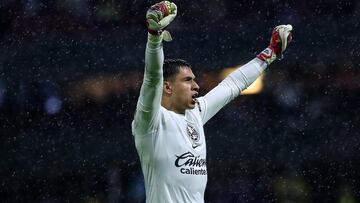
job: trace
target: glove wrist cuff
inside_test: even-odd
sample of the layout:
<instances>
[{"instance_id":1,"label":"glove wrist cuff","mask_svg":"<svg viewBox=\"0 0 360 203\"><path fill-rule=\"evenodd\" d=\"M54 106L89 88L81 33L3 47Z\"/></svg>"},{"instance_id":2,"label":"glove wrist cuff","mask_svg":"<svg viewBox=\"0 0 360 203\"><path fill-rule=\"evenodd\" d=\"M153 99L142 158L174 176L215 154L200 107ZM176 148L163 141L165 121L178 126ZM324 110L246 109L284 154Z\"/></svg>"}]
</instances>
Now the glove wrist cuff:
<instances>
[{"instance_id":1,"label":"glove wrist cuff","mask_svg":"<svg viewBox=\"0 0 360 203\"><path fill-rule=\"evenodd\" d=\"M258 58L263 61L267 64L270 65L277 57L277 56L275 52L272 48L273 47L267 47L266 49L261 52L261 53L257 55L257 59Z\"/></svg>"},{"instance_id":2,"label":"glove wrist cuff","mask_svg":"<svg viewBox=\"0 0 360 203\"><path fill-rule=\"evenodd\" d=\"M148 29L148 33L152 35L160 36L162 32L162 30L157 31L155 30Z\"/></svg>"},{"instance_id":3,"label":"glove wrist cuff","mask_svg":"<svg viewBox=\"0 0 360 203\"><path fill-rule=\"evenodd\" d=\"M159 35L155 34L155 35L149 32L148 35L148 42L151 43L156 44L160 44L162 42L163 38L163 37L160 33Z\"/></svg>"}]
</instances>

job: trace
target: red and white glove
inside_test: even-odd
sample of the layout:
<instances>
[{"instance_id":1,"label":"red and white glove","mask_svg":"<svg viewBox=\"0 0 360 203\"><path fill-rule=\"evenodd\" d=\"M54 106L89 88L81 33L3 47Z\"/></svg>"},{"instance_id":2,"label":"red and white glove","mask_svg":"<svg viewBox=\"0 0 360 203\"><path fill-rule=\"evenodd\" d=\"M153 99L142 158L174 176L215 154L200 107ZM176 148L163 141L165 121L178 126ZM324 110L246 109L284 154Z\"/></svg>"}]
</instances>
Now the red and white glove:
<instances>
[{"instance_id":1,"label":"red and white glove","mask_svg":"<svg viewBox=\"0 0 360 203\"><path fill-rule=\"evenodd\" d=\"M288 25L280 25L274 28L272 34L271 40L270 41L270 45L257 56L257 57L265 62L269 65L276 59L282 59L283 55L283 53L286 49L288 45L291 41L292 40L292 36L291 32L293 28L290 24Z\"/></svg>"},{"instance_id":2,"label":"red and white glove","mask_svg":"<svg viewBox=\"0 0 360 203\"><path fill-rule=\"evenodd\" d=\"M164 40L167 41L171 41L171 36L168 32L163 30L166 26L170 24L175 18L177 14L177 7L174 3L167 1L162 1L150 7L147 12L146 15L148 31L151 35L161 36L160 35L164 34Z\"/></svg>"}]
</instances>

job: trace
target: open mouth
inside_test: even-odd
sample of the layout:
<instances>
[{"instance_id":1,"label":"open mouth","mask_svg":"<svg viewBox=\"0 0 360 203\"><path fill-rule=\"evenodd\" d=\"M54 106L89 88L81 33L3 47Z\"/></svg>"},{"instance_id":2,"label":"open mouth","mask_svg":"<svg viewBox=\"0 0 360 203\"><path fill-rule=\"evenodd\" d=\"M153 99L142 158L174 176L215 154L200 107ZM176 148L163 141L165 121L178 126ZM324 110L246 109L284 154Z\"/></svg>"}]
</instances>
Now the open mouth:
<instances>
[{"instance_id":1,"label":"open mouth","mask_svg":"<svg viewBox=\"0 0 360 203\"><path fill-rule=\"evenodd\" d=\"M197 100L198 94L199 93L196 93L192 95L192 103L194 104L198 102Z\"/></svg>"}]
</instances>

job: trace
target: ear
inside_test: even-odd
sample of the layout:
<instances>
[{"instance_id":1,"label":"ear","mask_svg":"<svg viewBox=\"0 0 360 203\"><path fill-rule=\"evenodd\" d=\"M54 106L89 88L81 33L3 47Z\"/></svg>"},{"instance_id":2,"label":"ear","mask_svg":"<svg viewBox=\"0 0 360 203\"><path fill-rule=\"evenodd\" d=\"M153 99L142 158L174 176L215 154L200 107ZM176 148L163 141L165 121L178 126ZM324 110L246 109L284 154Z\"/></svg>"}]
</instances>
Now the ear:
<instances>
[{"instance_id":1,"label":"ear","mask_svg":"<svg viewBox=\"0 0 360 203\"><path fill-rule=\"evenodd\" d=\"M164 81L163 86L163 92L166 94L171 95L172 93L172 87L170 82L166 81Z\"/></svg>"}]
</instances>

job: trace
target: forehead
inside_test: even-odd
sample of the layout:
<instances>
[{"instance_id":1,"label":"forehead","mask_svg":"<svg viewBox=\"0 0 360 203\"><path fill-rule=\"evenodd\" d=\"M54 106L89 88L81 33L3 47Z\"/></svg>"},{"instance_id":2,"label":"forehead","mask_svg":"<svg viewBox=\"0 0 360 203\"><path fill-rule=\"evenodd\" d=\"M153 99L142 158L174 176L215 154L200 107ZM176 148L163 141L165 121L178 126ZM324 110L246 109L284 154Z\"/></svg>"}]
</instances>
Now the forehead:
<instances>
[{"instance_id":1,"label":"forehead","mask_svg":"<svg viewBox=\"0 0 360 203\"><path fill-rule=\"evenodd\" d=\"M192 71L191 68L190 68L186 66L181 66L179 69L178 74L177 72L176 78L181 79L186 77L190 77L195 78L195 76Z\"/></svg>"}]
</instances>

